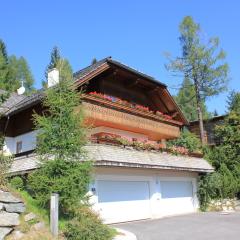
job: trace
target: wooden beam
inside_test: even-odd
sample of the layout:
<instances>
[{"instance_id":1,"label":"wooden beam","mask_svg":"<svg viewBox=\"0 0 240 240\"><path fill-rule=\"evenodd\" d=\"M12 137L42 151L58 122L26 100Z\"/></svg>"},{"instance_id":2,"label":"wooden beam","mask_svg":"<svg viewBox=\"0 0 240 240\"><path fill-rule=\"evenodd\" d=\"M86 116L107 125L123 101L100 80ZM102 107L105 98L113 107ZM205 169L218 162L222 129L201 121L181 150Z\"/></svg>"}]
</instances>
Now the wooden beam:
<instances>
[{"instance_id":1,"label":"wooden beam","mask_svg":"<svg viewBox=\"0 0 240 240\"><path fill-rule=\"evenodd\" d=\"M133 81L130 80L131 82L127 84L126 83L126 87L131 88L138 84L140 79L138 78Z\"/></svg>"},{"instance_id":2,"label":"wooden beam","mask_svg":"<svg viewBox=\"0 0 240 240\"><path fill-rule=\"evenodd\" d=\"M169 111L169 109L165 103L161 96L161 90L160 87L157 91L157 95L160 101L166 110L167 114Z\"/></svg>"},{"instance_id":3,"label":"wooden beam","mask_svg":"<svg viewBox=\"0 0 240 240\"><path fill-rule=\"evenodd\" d=\"M74 84L75 87L78 87L84 84L101 73L105 71L110 68L109 64L105 63L98 68L90 72L81 78L77 80L76 81Z\"/></svg>"},{"instance_id":4,"label":"wooden beam","mask_svg":"<svg viewBox=\"0 0 240 240\"><path fill-rule=\"evenodd\" d=\"M148 91L146 92L150 94L158 92L160 89L160 87L156 87L152 89L151 89Z\"/></svg>"},{"instance_id":5,"label":"wooden beam","mask_svg":"<svg viewBox=\"0 0 240 240\"><path fill-rule=\"evenodd\" d=\"M176 117L179 113L180 112L175 111L174 112L170 112L169 114L172 118Z\"/></svg>"}]
</instances>

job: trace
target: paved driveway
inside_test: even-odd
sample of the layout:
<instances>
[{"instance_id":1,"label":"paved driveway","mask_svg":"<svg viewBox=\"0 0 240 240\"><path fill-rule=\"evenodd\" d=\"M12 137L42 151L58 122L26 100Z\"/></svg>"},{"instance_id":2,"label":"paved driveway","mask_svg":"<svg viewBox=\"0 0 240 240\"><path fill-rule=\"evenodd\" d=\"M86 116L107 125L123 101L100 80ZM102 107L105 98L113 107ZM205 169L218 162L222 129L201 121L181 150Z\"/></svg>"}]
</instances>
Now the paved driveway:
<instances>
[{"instance_id":1,"label":"paved driveway","mask_svg":"<svg viewBox=\"0 0 240 240\"><path fill-rule=\"evenodd\" d=\"M150 220L127 223L120 224L114 225L120 228L133 232L137 236L138 240L240 240L240 213L232 213L228 215L223 215L219 213L199 213L195 214L173 217L165 218L154 220Z\"/></svg>"}]
</instances>

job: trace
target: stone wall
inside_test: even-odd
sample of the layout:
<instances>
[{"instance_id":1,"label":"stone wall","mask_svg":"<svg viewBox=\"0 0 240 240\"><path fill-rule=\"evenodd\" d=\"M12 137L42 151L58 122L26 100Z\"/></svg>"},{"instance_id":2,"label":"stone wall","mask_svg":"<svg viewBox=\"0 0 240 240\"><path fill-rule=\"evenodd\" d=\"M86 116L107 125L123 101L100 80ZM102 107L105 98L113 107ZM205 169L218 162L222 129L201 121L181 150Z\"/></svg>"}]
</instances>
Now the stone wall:
<instances>
[{"instance_id":1,"label":"stone wall","mask_svg":"<svg viewBox=\"0 0 240 240\"><path fill-rule=\"evenodd\" d=\"M212 200L209 205L208 210L211 211L235 211L236 209L236 200L234 199L224 199L222 200Z\"/></svg>"},{"instance_id":2,"label":"stone wall","mask_svg":"<svg viewBox=\"0 0 240 240\"><path fill-rule=\"evenodd\" d=\"M25 205L22 201L22 200L14 196L9 192L5 192L0 190L0 240L3 240L6 236L14 231L14 229L20 224L19 215L25 211Z\"/></svg>"}]
</instances>

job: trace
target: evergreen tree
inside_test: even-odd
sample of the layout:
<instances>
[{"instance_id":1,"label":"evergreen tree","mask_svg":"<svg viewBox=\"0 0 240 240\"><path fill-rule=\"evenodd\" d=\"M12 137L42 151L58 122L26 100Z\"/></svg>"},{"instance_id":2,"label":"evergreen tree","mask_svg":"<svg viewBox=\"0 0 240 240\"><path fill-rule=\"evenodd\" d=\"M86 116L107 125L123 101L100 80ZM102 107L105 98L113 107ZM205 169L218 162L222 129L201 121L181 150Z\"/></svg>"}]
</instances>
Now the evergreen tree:
<instances>
[{"instance_id":1,"label":"evergreen tree","mask_svg":"<svg viewBox=\"0 0 240 240\"><path fill-rule=\"evenodd\" d=\"M14 55L13 55L9 57L7 53L5 44L1 39L0 41L0 88L9 92L13 92L17 90L21 85L21 82L23 82L25 89L26 87L26 92L29 92L33 90L33 86L34 80L31 72L27 62L24 57L20 57L19 59Z\"/></svg>"},{"instance_id":2,"label":"evergreen tree","mask_svg":"<svg viewBox=\"0 0 240 240\"><path fill-rule=\"evenodd\" d=\"M224 124L216 126L216 136L221 140L220 144L210 149L206 148L204 158L209 160L215 169L215 173L202 177L199 184L199 196L202 206L206 207L210 200L215 199L232 198L240 193L240 127L240 114L233 111L225 118Z\"/></svg>"},{"instance_id":3,"label":"evergreen tree","mask_svg":"<svg viewBox=\"0 0 240 240\"><path fill-rule=\"evenodd\" d=\"M97 59L95 58L93 58L91 64L92 65L96 63L97 63Z\"/></svg>"},{"instance_id":4,"label":"evergreen tree","mask_svg":"<svg viewBox=\"0 0 240 240\"><path fill-rule=\"evenodd\" d=\"M21 85L21 83L23 83L25 88L26 88L26 93L32 92L33 88L34 79L29 67L29 66L25 58L23 57L18 58L14 55L9 57L9 74L8 81L5 88L10 91L14 91L20 87Z\"/></svg>"},{"instance_id":5,"label":"evergreen tree","mask_svg":"<svg viewBox=\"0 0 240 240\"><path fill-rule=\"evenodd\" d=\"M198 115L196 107L197 102L195 92L194 86L192 82L187 78L185 78L179 91L175 99L178 104L183 112L185 116L189 121L193 121L198 119ZM208 113L206 105L203 101L201 104L201 108L203 113L203 117L204 119L208 119L210 116L209 111Z\"/></svg>"},{"instance_id":6,"label":"evergreen tree","mask_svg":"<svg viewBox=\"0 0 240 240\"><path fill-rule=\"evenodd\" d=\"M238 92L232 91L228 97L228 102L227 100L228 106L228 110L230 111L234 111L240 114L240 92Z\"/></svg>"},{"instance_id":7,"label":"evergreen tree","mask_svg":"<svg viewBox=\"0 0 240 240\"><path fill-rule=\"evenodd\" d=\"M219 115L216 109L215 109L213 113L214 118L215 117Z\"/></svg>"},{"instance_id":8,"label":"evergreen tree","mask_svg":"<svg viewBox=\"0 0 240 240\"><path fill-rule=\"evenodd\" d=\"M0 38L0 87L1 89L5 89L4 84L4 83L8 77L9 70L8 65L8 57L5 44Z\"/></svg>"},{"instance_id":9,"label":"evergreen tree","mask_svg":"<svg viewBox=\"0 0 240 240\"><path fill-rule=\"evenodd\" d=\"M30 176L29 187L33 191L36 198L43 206L47 207L49 203L49 196L51 192L58 192L60 196L60 209L61 213L68 214L72 211L72 208L76 207L85 196L87 192L91 177L91 162L86 160L88 159L83 147L86 143L86 128L83 122L84 118L81 106L79 93L73 89L73 78L71 69L68 60L60 59L56 66L60 73L60 83L52 87L46 89L43 105L46 110L44 115L34 115L36 129L38 130L37 143L37 152L42 163L41 168Z\"/></svg>"},{"instance_id":10,"label":"evergreen tree","mask_svg":"<svg viewBox=\"0 0 240 240\"><path fill-rule=\"evenodd\" d=\"M219 42L218 38L212 38L206 43L201 40L201 30L199 24L196 24L190 16L185 17L180 25L180 38L179 38L182 49L182 54L174 60L170 60L168 67L168 69L175 73L182 73L184 78L188 78L193 82L196 98L196 107L198 114L200 133L202 143L204 143L204 136L203 119L201 105L207 97L210 97L218 94L226 89L228 72L228 65L224 62L225 58L225 54L223 50L218 51L219 46Z\"/></svg>"},{"instance_id":11,"label":"evergreen tree","mask_svg":"<svg viewBox=\"0 0 240 240\"><path fill-rule=\"evenodd\" d=\"M8 56L5 43L4 44L3 40L0 39L0 52L4 59L7 64L8 62Z\"/></svg>"},{"instance_id":12,"label":"evergreen tree","mask_svg":"<svg viewBox=\"0 0 240 240\"><path fill-rule=\"evenodd\" d=\"M47 85L48 72L52 69L57 67L57 65L61 58L61 56L59 48L56 46L54 47L53 48L51 52L50 61L46 68L45 73L45 80L42 81L42 86L44 87L48 86Z\"/></svg>"},{"instance_id":13,"label":"evergreen tree","mask_svg":"<svg viewBox=\"0 0 240 240\"><path fill-rule=\"evenodd\" d=\"M57 67L58 62L61 58L60 51L58 47L56 46L54 47L53 48L51 54L50 61L46 69L45 74L46 79L47 77L48 71L52 69Z\"/></svg>"}]
</instances>

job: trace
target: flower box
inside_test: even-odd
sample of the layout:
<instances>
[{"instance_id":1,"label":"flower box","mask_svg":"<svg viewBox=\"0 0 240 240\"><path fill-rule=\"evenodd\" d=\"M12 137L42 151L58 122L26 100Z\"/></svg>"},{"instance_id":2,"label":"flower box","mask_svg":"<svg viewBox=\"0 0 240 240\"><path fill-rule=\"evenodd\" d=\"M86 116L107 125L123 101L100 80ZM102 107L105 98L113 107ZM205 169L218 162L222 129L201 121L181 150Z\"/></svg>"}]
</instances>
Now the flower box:
<instances>
[{"instance_id":1,"label":"flower box","mask_svg":"<svg viewBox=\"0 0 240 240\"><path fill-rule=\"evenodd\" d=\"M125 100L123 100L119 98L113 96L105 95L107 94L97 93L95 90L94 92L90 92L89 95L93 95L95 97L107 100L108 101L117 103L123 106L131 107L131 108L146 112L154 114L161 117L162 118L171 120L172 118L172 117L159 111L155 111L157 112L155 113L147 107L142 105L131 103Z\"/></svg>"}]
</instances>

